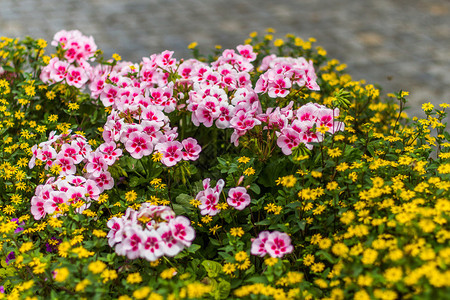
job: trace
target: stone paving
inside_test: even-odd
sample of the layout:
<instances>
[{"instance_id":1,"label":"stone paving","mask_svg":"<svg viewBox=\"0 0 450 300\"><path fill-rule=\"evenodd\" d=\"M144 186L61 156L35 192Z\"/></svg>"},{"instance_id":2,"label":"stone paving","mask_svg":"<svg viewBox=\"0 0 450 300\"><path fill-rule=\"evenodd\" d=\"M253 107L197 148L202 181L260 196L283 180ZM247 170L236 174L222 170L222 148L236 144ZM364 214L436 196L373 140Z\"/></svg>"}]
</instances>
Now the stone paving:
<instances>
[{"instance_id":1,"label":"stone paving","mask_svg":"<svg viewBox=\"0 0 450 300\"><path fill-rule=\"evenodd\" d=\"M303 38L316 37L317 43L327 50L329 56L349 65L347 71L355 79L365 79L369 82L382 85L384 93L406 90L410 92L409 111L411 115L423 116L419 105L429 101L435 104L450 102L450 0L296 0L84 0L0 0L0 35L12 37L30 36L50 40L56 32L62 29L80 29L84 34L93 36L98 46L108 56L118 52L124 60L139 61L142 57L168 49L175 51L176 58L190 58L190 52L187 48L190 42L197 41L202 52L206 53L218 44L226 48L233 48L244 41L253 30L262 33L270 26L277 31L275 37L281 37L290 32Z\"/></svg>"}]
</instances>

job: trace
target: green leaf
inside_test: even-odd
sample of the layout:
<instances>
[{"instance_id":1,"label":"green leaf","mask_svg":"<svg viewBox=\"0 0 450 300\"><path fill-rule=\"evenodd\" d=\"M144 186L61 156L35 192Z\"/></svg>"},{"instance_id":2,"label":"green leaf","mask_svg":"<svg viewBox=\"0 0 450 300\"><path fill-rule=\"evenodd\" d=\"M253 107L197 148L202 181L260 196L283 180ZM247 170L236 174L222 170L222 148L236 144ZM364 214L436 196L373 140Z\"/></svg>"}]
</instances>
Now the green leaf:
<instances>
[{"instance_id":1,"label":"green leaf","mask_svg":"<svg viewBox=\"0 0 450 300\"><path fill-rule=\"evenodd\" d=\"M255 225L269 225L271 224L271 220L267 219L265 219L259 222L255 223Z\"/></svg>"},{"instance_id":2,"label":"green leaf","mask_svg":"<svg viewBox=\"0 0 450 300\"><path fill-rule=\"evenodd\" d=\"M200 250L201 246L196 244L192 244L188 249L187 247L187 251L190 253L195 253L199 248Z\"/></svg>"},{"instance_id":3,"label":"green leaf","mask_svg":"<svg viewBox=\"0 0 450 300\"><path fill-rule=\"evenodd\" d=\"M214 298L217 299L227 299L231 289L231 284L228 282L222 279L220 279L220 281L218 285L215 290L214 294Z\"/></svg>"},{"instance_id":4,"label":"green leaf","mask_svg":"<svg viewBox=\"0 0 450 300\"><path fill-rule=\"evenodd\" d=\"M250 190L251 190L257 194L259 195L261 191L259 186L257 184L253 183L250 186Z\"/></svg>"},{"instance_id":5,"label":"green leaf","mask_svg":"<svg viewBox=\"0 0 450 300\"><path fill-rule=\"evenodd\" d=\"M194 198L192 196L185 194L181 194L176 197L175 202L179 204L188 206L190 205L190 201Z\"/></svg>"},{"instance_id":6,"label":"green leaf","mask_svg":"<svg viewBox=\"0 0 450 300\"><path fill-rule=\"evenodd\" d=\"M315 255L320 256L324 258L331 263L333 263L333 264L337 262L337 259L331 256L331 254L322 250L320 250L315 253L317 254Z\"/></svg>"},{"instance_id":7,"label":"green leaf","mask_svg":"<svg viewBox=\"0 0 450 300\"><path fill-rule=\"evenodd\" d=\"M204 267L208 274L208 277L214 278L217 277L222 270L222 268L221 264L214 261L209 260L205 260L202 262L202 266Z\"/></svg>"}]
</instances>

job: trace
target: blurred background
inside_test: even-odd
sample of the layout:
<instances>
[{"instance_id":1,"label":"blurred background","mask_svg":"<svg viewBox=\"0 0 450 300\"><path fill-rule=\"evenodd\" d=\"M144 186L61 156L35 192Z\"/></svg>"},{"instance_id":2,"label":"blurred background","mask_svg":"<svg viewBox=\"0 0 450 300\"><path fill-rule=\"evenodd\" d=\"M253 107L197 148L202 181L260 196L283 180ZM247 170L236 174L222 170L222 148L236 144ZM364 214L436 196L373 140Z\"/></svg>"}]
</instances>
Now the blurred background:
<instances>
[{"instance_id":1,"label":"blurred background","mask_svg":"<svg viewBox=\"0 0 450 300\"><path fill-rule=\"evenodd\" d=\"M43 38L50 42L56 31L78 29L84 34L93 36L98 47L109 57L114 53L120 54L123 60L138 62L143 57L166 50L174 50L176 59L192 57L187 45L196 40L201 53L207 54L216 44L226 48L233 48L244 42L250 32L256 31L262 34L270 27L276 30L275 38L282 38L290 32L305 39L315 37L318 44L326 49L330 58L335 58L348 65L347 72L356 80L365 79L369 83L378 84L383 87L382 94L403 90L410 91L407 113L411 116L424 116L421 110L421 104L427 102L437 104L450 101L450 0L445 0L259 0L42 0L0 0L0 36Z\"/></svg>"}]
</instances>

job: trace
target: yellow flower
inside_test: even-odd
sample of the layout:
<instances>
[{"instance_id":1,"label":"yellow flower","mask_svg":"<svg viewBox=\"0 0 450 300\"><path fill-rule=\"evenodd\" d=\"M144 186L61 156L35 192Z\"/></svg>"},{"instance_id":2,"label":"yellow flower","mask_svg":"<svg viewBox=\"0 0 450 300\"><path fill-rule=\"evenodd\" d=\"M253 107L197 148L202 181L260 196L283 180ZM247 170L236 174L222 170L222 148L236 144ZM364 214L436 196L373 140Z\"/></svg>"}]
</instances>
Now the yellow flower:
<instances>
[{"instance_id":1,"label":"yellow flower","mask_svg":"<svg viewBox=\"0 0 450 300\"><path fill-rule=\"evenodd\" d=\"M115 52L112 56L112 58L116 61L120 61L122 59L120 55L116 53Z\"/></svg>"},{"instance_id":2,"label":"yellow flower","mask_svg":"<svg viewBox=\"0 0 450 300\"><path fill-rule=\"evenodd\" d=\"M327 189L327 190L331 191L337 189L338 187L338 183L335 181L334 181L327 183L326 187Z\"/></svg>"},{"instance_id":3,"label":"yellow flower","mask_svg":"<svg viewBox=\"0 0 450 300\"><path fill-rule=\"evenodd\" d=\"M216 224L215 226L209 229L210 232L214 234L216 234L217 230L218 230L223 227Z\"/></svg>"},{"instance_id":4,"label":"yellow flower","mask_svg":"<svg viewBox=\"0 0 450 300\"><path fill-rule=\"evenodd\" d=\"M70 273L68 269L65 266L64 268L56 269L55 270L55 281L60 282L62 282L66 280Z\"/></svg>"},{"instance_id":5,"label":"yellow flower","mask_svg":"<svg viewBox=\"0 0 450 300\"><path fill-rule=\"evenodd\" d=\"M281 39L276 39L274 42L274 46L277 47L281 47L284 43L285 42Z\"/></svg>"},{"instance_id":6,"label":"yellow flower","mask_svg":"<svg viewBox=\"0 0 450 300\"><path fill-rule=\"evenodd\" d=\"M309 266L313 264L315 260L315 259L314 255L310 254L306 254L308 255L305 255L303 259L303 263L305 266Z\"/></svg>"},{"instance_id":7,"label":"yellow flower","mask_svg":"<svg viewBox=\"0 0 450 300\"><path fill-rule=\"evenodd\" d=\"M191 199L189 203L195 207L198 207L201 203L201 201L196 199Z\"/></svg>"},{"instance_id":8,"label":"yellow flower","mask_svg":"<svg viewBox=\"0 0 450 300\"><path fill-rule=\"evenodd\" d=\"M239 262L246 260L248 258L248 254L245 251L241 251L235 254L235 260Z\"/></svg>"},{"instance_id":9,"label":"yellow flower","mask_svg":"<svg viewBox=\"0 0 450 300\"><path fill-rule=\"evenodd\" d=\"M327 151L329 156L333 158L338 157L342 155L342 151L338 148L334 148L332 149L328 149L328 151Z\"/></svg>"},{"instance_id":10,"label":"yellow flower","mask_svg":"<svg viewBox=\"0 0 450 300\"><path fill-rule=\"evenodd\" d=\"M111 270L107 269L103 271L100 276L103 278L103 283L105 283L109 281L109 280L113 280L117 278L117 274L115 270Z\"/></svg>"},{"instance_id":11,"label":"yellow flower","mask_svg":"<svg viewBox=\"0 0 450 300\"><path fill-rule=\"evenodd\" d=\"M429 112L433 110L434 106L434 105L429 102L427 103L422 104L422 110L426 111L424 112Z\"/></svg>"},{"instance_id":12,"label":"yellow flower","mask_svg":"<svg viewBox=\"0 0 450 300\"><path fill-rule=\"evenodd\" d=\"M297 180L293 175L290 175L279 178L276 182L278 186L280 183L283 186L289 188L293 187L296 184Z\"/></svg>"},{"instance_id":13,"label":"yellow flower","mask_svg":"<svg viewBox=\"0 0 450 300\"><path fill-rule=\"evenodd\" d=\"M125 194L125 200L128 202L134 202L137 198L137 193L133 190L130 191Z\"/></svg>"},{"instance_id":14,"label":"yellow flower","mask_svg":"<svg viewBox=\"0 0 450 300\"><path fill-rule=\"evenodd\" d=\"M133 292L133 297L135 297L137 299L142 299L148 296L148 294L151 292L151 288L147 286L145 286Z\"/></svg>"},{"instance_id":15,"label":"yellow flower","mask_svg":"<svg viewBox=\"0 0 450 300\"><path fill-rule=\"evenodd\" d=\"M152 155L152 160L155 162L157 162L161 160L163 156L163 154L159 152L154 152Z\"/></svg>"},{"instance_id":16,"label":"yellow flower","mask_svg":"<svg viewBox=\"0 0 450 300\"><path fill-rule=\"evenodd\" d=\"M92 272L93 274L97 274L102 273L105 268L106 268L106 264L104 262L100 261L94 261L96 262L91 262L88 266L88 270Z\"/></svg>"},{"instance_id":17,"label":"yellow flower","mask_svg":"<svg viewBox=\"0 0 450 300\"><path fill-rule=\"evenodd\" d=\"M255 170L251 167L247 168L243 173L244 175L249 176L255 174Z\"/></svg>"},{"instance_id":18,"label":"yellow flower","mask_svg":"<svg viewBox=\"0 0 450 300\"><path fill-rule=\"evenodd\" d=\"M75 291L77 292L84 291L87 285L89 285L91 283L88 279L84 279L75 286Z\"/></svg>"},{"instance_id":19,"label":"yellow flower","mask_svg":"<svg viewBox=\"0 0 450 300\"><path fill-rule=\"evenodd\" d=\"M188 45L188 49L193 49L197 47L198 43L197 42L193 42Z\"/></svg>"},{"instance_id":20,"label":"yellow flower","mask_svg":"<svg viewBox=\"0 0 450 300\"><path fill-rule=\"evenodd\" d=\"M24 253L32 249L33 245L33 243L31 242L26 242L24 243L23 243L19 250L22 253Z\"/></svg>"},{"instance_id":21,"label":"yellow flower","mask_svg":"<svg viewBox=\"0 0 450 300\"><path fill-rule=\"evenodd\" d=\"M384 273L384 275L385 279L389 282L395 282L400 281L403 275L403 272L401 268L402 267L394 267L387 269Z\"/></svg>"},{"instance_id":22,"label":"yellow flower","mask_svg":"<svg viewBox=\"0 0 450 300\"><path fill-rule=\"evenodd\" d=\"M137 273L132 273L128 275L126 281L131 284L138 283L142 282L142 278L139 272L135 272Z\"/></svg>"},{"instance_id":23,"label":"yellow flower","mask_svg":"<svg viewBox=\"0 0 450 300\"><path fill-rule=\"evenodd\" d=\"M325 267L325 265L321 262L317 262L319 263L314 263L311 267L311 271L317 273L319 273L323 271Z\"/></svg>"},{"instance_id":24,"label":"yellow flower","mask_svg":"<svg viewBox=\"0 0 450 300\"><path fill-rule=\"evenodd\" d=\"M250 160L250 158L243 156L239 158L238 157L238 162L241 163L245 164L249 162Z\"/></svg>"},{"instance_id":25,"label":"yellow flower","mask_svg":"<svg viewBox=\"0 0 450 300\"><path fill-rule=\"evenodd\" d=\"M233 273L236 269L236 268L235 264L231 263L226 263L223 267L222 269L225 274L229 275Z\"/></svg>"},{"instance_id":26,"label":"yellow flower","mask_svg":"<svg viewBox=\"0 0 450 300\"><path fill-rule=\"evenodd\" d=\"M176 275L177 273L176 269L174 268L169 268L161 272L160 277L163 279L170 279Z\"/></svg>"},{"instance_id":27,"label":"yellow flower","mask_svg":"<svg viewBox=\"0 0 450 300\"><path fill-rule=\"evenodd\" d=\"M202 217L201 221L206 224L212 221L212 217L209 215L204 215L206 216Z\"/></svg>"},{"instance_id":28,"label":"yellow flower","mask_svg":"<svg viewBox=\"0 0 450 300\"><path fill-rule=\"evenodd\" d=\"M241 237L244 235L244 231L243 231L242 227L234 227L230 229L230 233L232 236L236 236Z\"/></svg>"}]
</instances>

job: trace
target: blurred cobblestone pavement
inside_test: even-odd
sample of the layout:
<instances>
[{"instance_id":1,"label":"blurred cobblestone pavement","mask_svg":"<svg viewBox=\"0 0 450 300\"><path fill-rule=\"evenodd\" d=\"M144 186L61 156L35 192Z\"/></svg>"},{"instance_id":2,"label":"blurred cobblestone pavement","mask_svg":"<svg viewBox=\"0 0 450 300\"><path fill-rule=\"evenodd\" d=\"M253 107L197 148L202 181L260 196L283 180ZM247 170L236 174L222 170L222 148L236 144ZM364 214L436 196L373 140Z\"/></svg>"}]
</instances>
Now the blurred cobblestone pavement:
<instances>
[{"instance_id":1,"label":"blurred cobblestone pavement","mask_svg":"<svg viewBox=\"0 0 450 300\"><path fill-rule=\"evenodd\" d=\"M93 36L98 46L108 56L116 52L126 60L139 61L142 57L168 49L175 51L176 58L189 58L188 43L197 41L202 52L206 53L217 44L233 48L244 41L252 31L262 32L269 27L276 29L276 37L281 37L290 32L303 38L316 37L317 43L327 50L329 57L336 58L348 65L348 71L354 79L365 79L370 83L380 84L384 88L383 93L394 92L402 89L410 92L410 114L421 116L420 104L430 101L434 103L450 102L450 0L282 0L84 0L0 0L0 35L12 37L30 36L50 40L56 32L62 29L80 29L84 34Z\"/></svg>"}]
</instances>

